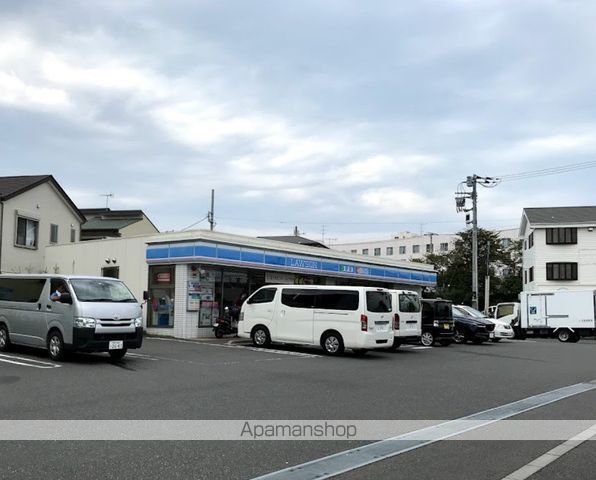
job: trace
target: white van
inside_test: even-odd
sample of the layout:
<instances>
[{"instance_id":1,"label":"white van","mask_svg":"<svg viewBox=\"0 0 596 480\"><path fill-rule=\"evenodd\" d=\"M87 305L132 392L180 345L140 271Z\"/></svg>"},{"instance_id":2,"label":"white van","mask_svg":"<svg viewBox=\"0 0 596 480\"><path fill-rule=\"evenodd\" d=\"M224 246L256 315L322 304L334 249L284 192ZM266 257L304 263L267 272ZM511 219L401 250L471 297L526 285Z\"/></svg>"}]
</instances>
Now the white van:
<instances>
[{"instance_id":1,"label":"white van","mask_svg":"<svg viewBox=\"0 0 596 480\"><path fill-rule=\"evenodd\" d=\"M252 339L255 346L266 347L272 342L306 345L319 345L330 355L340 354L347 348L362 353L370 349L387 348L393 344L393 335L391 295L388 290L370 287L272 285L263 287L252 294L242 306L238 328L238 336Z\"/></svg>"},{"instance_id":2,"label":"white van","mask_svg":"<svg viewBox=\"0 0 596 480\"><path fill-rule=\"evenodd\" d=\"M140 348L142 344L142 309L134 296L122 281L113 278L55 275L14 275L2 274L0 278L0 351L7 351L14 344L47 349L51 359L61 360L67 351L108 352L112 358L122 358L129 348Z\"/></svg>"},{"instance_id":3,"label":"white van","mask_svg":"<svg viewBox=\"0 0 596 480\"><path fill-rule=\"evenodd\" d=\"M392 300L394 319L394 340L392 348L397 349L402 343L416 343L420 342L421 336L421 321L422 313L420 296L417 292L406 290L390 290L392 296Z\"/></svg>"}]
</instances>

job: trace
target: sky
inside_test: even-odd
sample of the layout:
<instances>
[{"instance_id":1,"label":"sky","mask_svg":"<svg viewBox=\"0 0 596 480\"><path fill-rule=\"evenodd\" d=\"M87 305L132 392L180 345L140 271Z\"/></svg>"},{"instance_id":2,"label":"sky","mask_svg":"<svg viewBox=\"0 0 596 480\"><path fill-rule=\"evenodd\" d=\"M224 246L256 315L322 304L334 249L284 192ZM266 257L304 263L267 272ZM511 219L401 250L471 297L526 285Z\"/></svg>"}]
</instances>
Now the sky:
<instances>
[{"instance_id":1,"label":"sky","mask_svg":"<svg viewBox=\"0 0 596 480\"><path fill-rule=\"evenodd\" d=\"M412 2L389 0L324 0L64 1L0 0L0 175L52 174L80 208L105 207L107 193L111 209L142 209L161 231L209 227L204 218L209 208L211 189L215 189L215 230L250 235L290 235L296 224L305 236L329 243L388 238L402 231L448 233L465 229L464 215L455 211L454 193L468 175L498 176L596 160L596 3L576 0L423 0ZM486 228L518 227L523 207L594 205L596 168L502 183L491 189L479 187L479 226Z\"/></svg>"}]
</instances>

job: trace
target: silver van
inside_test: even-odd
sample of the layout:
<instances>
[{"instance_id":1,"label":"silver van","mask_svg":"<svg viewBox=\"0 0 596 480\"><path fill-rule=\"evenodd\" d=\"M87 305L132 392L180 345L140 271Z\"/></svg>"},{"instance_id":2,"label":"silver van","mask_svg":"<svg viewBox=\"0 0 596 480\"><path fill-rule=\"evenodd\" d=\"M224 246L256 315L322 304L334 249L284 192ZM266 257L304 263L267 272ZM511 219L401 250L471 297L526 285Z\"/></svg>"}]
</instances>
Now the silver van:
<instances>
[{"instance_id":1,"label":"silver van","mask_svg":"<svg viewBox=\"0 0 596 480\"><path fill-rule=\"evenodd\" d=\"M99 352L108 352L113 359L123 358L128 349L140 348L142 344L142 309L138 302L123 282L117 279L100 277L38 274L1 274L0 279L0 351L7 351L14 344L47 349L51 360L61 360L68 351Z\"/></svg>"}]
</instances>

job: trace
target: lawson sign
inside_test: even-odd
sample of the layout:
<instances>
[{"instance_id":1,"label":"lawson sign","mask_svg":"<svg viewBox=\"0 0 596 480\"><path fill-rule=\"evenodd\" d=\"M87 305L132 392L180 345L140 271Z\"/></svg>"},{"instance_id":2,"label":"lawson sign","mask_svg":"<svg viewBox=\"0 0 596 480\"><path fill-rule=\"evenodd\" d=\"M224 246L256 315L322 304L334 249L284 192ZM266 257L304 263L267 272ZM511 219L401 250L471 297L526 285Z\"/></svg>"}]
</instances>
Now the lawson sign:
<instances>
[{"instance_id":1,"label":"lawson sign","mask_svg":"<svg viewBox=\"0 0 596 480\"><path fill-rule=\"evenodd\" d=\"M148 263L198 263L203 262L261 268L285 272L293 272L334 274L340 276L411 284L432 286L436 285L436 273L417 270L362 263L355 263L322 257L306 256L300 256L287 252L274 251L206 242L197 242L193 243L175 243L163 245L149 245L146 252L146 259Z\"/></svg>"}]
</instances>

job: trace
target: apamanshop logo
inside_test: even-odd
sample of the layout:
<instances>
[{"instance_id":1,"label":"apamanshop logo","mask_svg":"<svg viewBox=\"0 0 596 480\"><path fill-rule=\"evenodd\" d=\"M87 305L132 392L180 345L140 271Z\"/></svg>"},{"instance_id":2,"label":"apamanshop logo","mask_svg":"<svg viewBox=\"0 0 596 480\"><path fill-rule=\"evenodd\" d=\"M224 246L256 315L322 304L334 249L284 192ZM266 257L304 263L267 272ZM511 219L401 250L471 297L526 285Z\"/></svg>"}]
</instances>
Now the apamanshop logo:
<instances>
[{"instance_id":1,"label":"apamanshop logo","mask_svg":"<svg viewBox=\"0 0 596 480\"><path fill-rule=\"evenodd\" d=\"M254 421L245 421L240 436L243 438L275 440L310 440L314 439L319 440L348 440L354 438L357 434L357 429L356 425L325 422L317 423L319 422L307 423L269 422L265 423Z\"/></svg>"}]
</instances>

